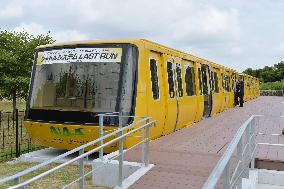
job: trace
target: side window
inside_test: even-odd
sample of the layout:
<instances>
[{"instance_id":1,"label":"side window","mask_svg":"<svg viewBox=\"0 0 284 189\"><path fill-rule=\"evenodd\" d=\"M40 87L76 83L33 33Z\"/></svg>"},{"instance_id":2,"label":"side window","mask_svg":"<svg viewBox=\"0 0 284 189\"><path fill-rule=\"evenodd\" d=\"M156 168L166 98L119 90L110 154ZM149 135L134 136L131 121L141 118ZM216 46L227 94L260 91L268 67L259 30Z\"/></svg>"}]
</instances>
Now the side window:
<instances>
[{"instance_id":1,"label":"side window","mask_svg":"<svg viewBox=\"0 0 284 189\"><path fill-rule=\"evenodd\" d=\"M217 72L214 72L214 91L215 93L219 93L218 79L218 75Z\"/></svg>"},{"instance_id":2,"label":"side window","mask_svg":"<svg viewBox=\"0 0 284 189\"><path fill-rule=\"evenodd\" d=\"M230 91L229 82L229 78L227 74L223 73L222 74L222 86L224 90L224 92L229 92Z\"/></svg>"},{"instance_id":3,"label":"side window","mask_svg":"<svg viewBox=\"0 0 284 189\"><path fill-rule=\"evenodd\" d=\"M202 79L203 89L203 94L208 95L208 88L207 81L208 77L207 79L207 73L206 68L201 69L202 73L201 71L202 75Z\"/></svg>"},{"instance_id":4,"label":"side window","mask_svg":"<svg viewBox=\"0 0 284 189\"><path fill-rule=\"evenodd\" d=\"M213 93L214 89L214 74L212 70L210 73L210 89Z\"/></svg>"},{"instance_id":5,"label":"side window","mask_svg":"<svg viewBox=\"0 0 284 189\"><path fill-rule=\"evenodd\" d=\"M228 92L231 92L230 79L229 75L227 75L227 88Z\"/></svg>"},{"instance_id":6,"label":"side window","mask_svg":"<svg viewBox=\"0 0 284 189\"><path fill-rule=\"evenodd\" d=\"M187 96L190 96L195 95L195 81L194 68L187 65L185 65L185 72L184 70L185 74L185 78L186 88L186 92Z\"/></svg>"},{"instance_id":7,"label":"side window","mask_svg":"<svg viewBox=\"0 0 284 189\"><path fill-rule=\"evenodd\" d=\"M203 89L202 80L201 72L201 68L198 68L198 72L199 84L200 95L204 94L203 93Z\"/></svg>"},{"instance_id":8,"label":"side window","mask_svg":"<svg viewBox=\"0 0 284 189\"><path fill-rule=\"evenodd\" d=\"M179 97L182 97L183 95L182 81L181 66L179 63L176 63L176 71L177 75L178 89L178 93Z\"/></svg>"},{"instance_id":9,"label":"side window","mask_svg":"<svg viewBox=\"0 0 284 189\"><path fill-rule=\"evenodd\" d=\"M222 80L222 84L223 92L226 92L225 79L225 74L223 73L221 73Z\"/></svg>"},{"instance_id":10,"label":"side window","mask_svg":"<svg viewBox=\"0 0 284 189\"><path fill-rule=\"evenodd\" d=\"M159 89L158 76L157 63L155 59L150 59L150 69L151 75L152 91L153 99L155 99L155 100L160 98L159 93Z\"/></svg>"},{"instance_id":11,"label":"side window","mask_svg":"<svg viewBox=\"0 0 284 189\"><path fill-rule=\"evenodd\" d=\"M168 78L169 94L170 98L174 98L175 96L174 87L173 68L173 63L171 62L167 62L167 70Z\"/></svg>"}]
</instances>

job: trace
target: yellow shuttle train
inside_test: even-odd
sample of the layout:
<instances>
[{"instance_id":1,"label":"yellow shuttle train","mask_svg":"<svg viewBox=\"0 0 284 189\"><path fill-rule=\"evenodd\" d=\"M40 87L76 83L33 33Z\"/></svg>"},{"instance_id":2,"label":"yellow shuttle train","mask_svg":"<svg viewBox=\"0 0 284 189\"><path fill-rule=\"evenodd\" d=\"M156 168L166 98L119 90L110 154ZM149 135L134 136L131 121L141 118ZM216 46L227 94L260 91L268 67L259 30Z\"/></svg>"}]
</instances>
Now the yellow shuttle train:
<instances>
[{"instance_id":1,"label":"yellow shuttle train","mask_svg":"<svg viewBox=\"0 0 284 189\"><path fill-rule=\"evenodd\" d=\"M135 40L93 41L62 43L41 46L36 49L24 124L34 142L40 145L64 149L71 149L95 139L98 135L98 113L121 112L125 115L142 116L148 116L157 121L157 126L150 129L151 140L168 134L199 121L203 118L215 115L234 106L234 94L233 87L237 77L244 78L245 92L245 102L259 96L259 82L257 78L244 74L239 74L234 70L186 53L143 39ZM109 131L117 128L118 120L107 116L104 120L104 131ZM124 143L124 147L129 149L136 141L135 137L128 137ZM104 150L110 152L117 149L117 143ZM136 120L127 120L131 122Z\"/></svg>"}]
</instances>

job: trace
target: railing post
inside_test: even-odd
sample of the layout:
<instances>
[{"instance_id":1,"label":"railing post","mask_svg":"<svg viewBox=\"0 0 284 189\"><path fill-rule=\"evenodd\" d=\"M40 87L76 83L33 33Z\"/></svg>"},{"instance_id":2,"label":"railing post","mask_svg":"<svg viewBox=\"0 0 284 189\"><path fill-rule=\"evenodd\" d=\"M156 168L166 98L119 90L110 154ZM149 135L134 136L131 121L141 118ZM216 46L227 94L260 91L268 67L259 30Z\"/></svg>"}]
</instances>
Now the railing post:
<instances>
[{"instance_id":1,"label":"railing post","mask_svg":"<svg viewBox=\"0 0 284 189\"><path fill-rule=\"evenodd\" d=\"M243 154L242 138L241 136L240 140L237 145L237 155L238 163L240 163L240 171L238 171L237 175L238 175L242 172L244 164L243 162L243 158L242 154ZM242 180L238 181L237 180L238 189L240 188L241 189L242 187ZM240 178L242 178L241 175Z\"/></svg>"},{"instance_id":2,"label":"railing post","mask_svg":"<svg viewBox=\"0 0 284 189\"><path fill-rule=\"evenodd\" d=\"M100 138L103 137L104 133L103 128L104 124L103 121L104 117L103 114L99 114L99 136ZM103 160L103 149L102 147L99 151L99 158ZM100 146L104 145L103 144L103 140L100 141Z\"/></svg>"},{"instance_id":3,"label":"railing post","mask_svg":"<svg viewBox=\"0 0 284 189\"><path fill-rule=\"evenodd\" d=\"M118 182L118 186L121 187L122 187L123 175L123 139L122 137L119 141L119 167ZM119 117L119 129L122 129L122 115L120 112ZM121 137L123 135L123 131L121 131L120 134Z\"/></svg>"},{"instance_id":4,"label":"railing post","mask_svg":"<svg viewBox=\"0 0 284 189\"><path fill-rule=\"evenodd\" d=\"M84 158L81 158L79 161L79 167L80 175L80 179L79 183L80 189L84 189ZM82 155L84 153L84 149L82 149L79 151L79 155Z\"/></svg>"},{"instance_id":5,"label":"railing post","mask_svg":"<svg viewBox=\"0 0 284 189\"><path fill-rule=\"evenodd\" d=\"M224 187L222 188L226 189L229 189L230 183L230 163L228 162L225 168L224 173Z\"/></svg>"},{"instance_id":6,"label":"railing post","mask_svg":"<svg viewBox=\"0 0 284 189\"><path fill-rule=\"evenodd\" d=\"M250 163L251 167L249 168L254 169L255 167L255 155L256 141L256 137L255 126L257 117L254 117L252 121L251 128L251 132L252 138L251 136L252 141L251 144L252 148L251 149L252 151L251 154L252 152L251 157L251 165Z\"/></svg>"},{"instance_id":7,"label":"railing post","mask_svg":"<svg viewBox=\"0 0 284 189\"><path fill-rule=\"evenodd\" d=\"M250 156L251 152L251 144L250 146L251 140L250 142L251 136L250 138L251 134L251 126L252 122L251 120L248 124L248 125L245 131L246 133L246 145L248 145L248 153ZM247 154L246 155L247 157Z\"/></svg>"},{"instance_id":8,"label":"railing post","mask_svg":"<svg viewBox=\"0 0 284 189\"><path fill-rule=\"evenodd\" d=\"M16 157L17 159L20 155L19 140L19 131L18 116L18 109L15 109L15 114L12 115L15 115L16 119L15 122L16 120Z\"/></svg>"},{"instance_id":9,"label":"railing post","mask_svg":"<svg viewBox=\"0 0 284 189\"><path fill-rule=\"evenodd\" d=\"M150 125L148 124L149 122L149 117L146 121L147 126L146 127L146 140L145 155L145 159L144 157L145 162L145 166L148 167L149 163L149 129Z\"/></svg>"},{"instance_id":10,"label":"railing post","mask_svg":"<svg viewBox=\"0 0 284 189\"><path fill-rule=\"evenodd\" d=\"M145 167L145 133L144 132L145 128L142 128L141 132L142 144L141 149L142 147L141 151L142 149L141 156L142 163Z\"/></svg>"},{"instance_id":11,"label":"railing post","mask_svg":"<svg viewBox=\"0 0 284 189\"><path fill-rule=\"evenodd\" d=\"M245 130L245 135L246 139L245 146L244 150L245 150L242 155L243 155L243 165L245 177L248 178L249 176L249 168L251 167L249 167L251 159L251 129L252 119L248 124Z\"/></svg>"}]
</instances>

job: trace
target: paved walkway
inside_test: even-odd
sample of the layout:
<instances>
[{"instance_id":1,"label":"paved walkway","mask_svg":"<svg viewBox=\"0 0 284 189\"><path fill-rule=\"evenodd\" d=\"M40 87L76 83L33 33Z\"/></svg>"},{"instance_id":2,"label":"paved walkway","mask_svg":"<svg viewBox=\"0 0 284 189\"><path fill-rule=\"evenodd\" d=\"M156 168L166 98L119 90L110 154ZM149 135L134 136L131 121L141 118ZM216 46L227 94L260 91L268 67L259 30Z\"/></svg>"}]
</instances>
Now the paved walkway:
<instances>
[{"instance_id":1,"label":"paved walkway","mask_svg":"<svg viewBox=\"0 0 284 189\"><path fill-rule=\"evenodd\" d=\"M252 114L259 114L269 116L284 116L284 97L260 97L244 104L243 108L238 107L230 109L215 116L204 120L193 125L180 130L170 135L165 136L150 143L150 163L154 163L155 167L137 181L131 188L136 189L144 188L142 189L169 188L173 189L196 188L201 188L203 184L218 161L226 148L226 147L242 123L246 121ZM135 149L126 155L126 160L131 161L141 161L140 149ZM278 124L278 126L274 127L273 132L279 133L284 126ZM262 124L264 128L269 128L273 121L269 121ZM260 153L263 156L268 157L270 154L266 148L266 152ZM276 159L280 153L274 151ZM271 131L270 129L266 129L266 132Z\"/></svg>"}]
</instances>

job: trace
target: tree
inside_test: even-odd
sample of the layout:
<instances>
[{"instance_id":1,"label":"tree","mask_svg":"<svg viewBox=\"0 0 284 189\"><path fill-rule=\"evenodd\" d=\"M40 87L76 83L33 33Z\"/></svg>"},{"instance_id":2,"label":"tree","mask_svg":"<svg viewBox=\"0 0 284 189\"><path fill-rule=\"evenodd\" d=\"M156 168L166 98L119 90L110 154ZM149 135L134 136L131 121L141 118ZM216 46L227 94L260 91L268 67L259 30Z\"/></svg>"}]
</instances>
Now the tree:
<instances>
[{"instance_id":1,"label":"tree","mask_svg":"<svg viewBox=\"0 0 284 189\"><path fill-rule=\"evenodd\" d=\"M284 60L273 66L265 66L264 68L260 69L253 70L252 68L248 68L244 71L242 72L249 75L259 78L261 82L274 82L284 80Z\"/></svg>"},{"instance_id":2,"label":"tree","mask_svg":"<svg viewBox=\"0 0 284 189\"><path fill-rule=\"evenodd\" d=\"M248 68L244 71L242 72L255 77L255 70L252 69L252 68Z\"/></svg>"},{"instance_id":3,"label":"tree","mask_svg":"<svg viewBox=\"0 0 284 189\"><path fill-rule=\"evenodd\" d=\"M35 48L40 45L53 43L54 41L50 36L48 32L46 35L41 35L35 36L31 35L26 32L19 32L3 30L0 30L0 100L4 98L8 99L13 101L13 109L16 110L16 99L21 98L26 99L28 92L29 82L31 74Z\"/></svg>"}]
</instances>

